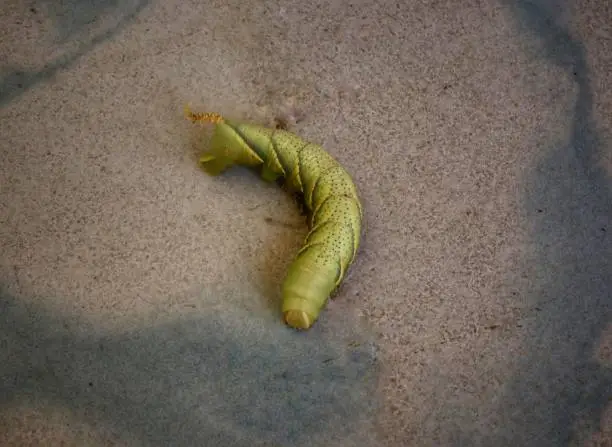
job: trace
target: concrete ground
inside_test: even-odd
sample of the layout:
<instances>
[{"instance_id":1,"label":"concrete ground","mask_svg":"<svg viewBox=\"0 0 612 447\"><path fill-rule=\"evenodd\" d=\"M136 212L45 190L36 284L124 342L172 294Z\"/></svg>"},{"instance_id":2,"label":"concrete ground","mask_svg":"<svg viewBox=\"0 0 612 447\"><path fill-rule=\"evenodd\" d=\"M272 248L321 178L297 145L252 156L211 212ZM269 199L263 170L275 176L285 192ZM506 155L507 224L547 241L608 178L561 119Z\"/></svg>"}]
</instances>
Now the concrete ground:
<instances>
[{"instance_id":1,"label":"concrete ground","mask_svg":"<svg viewBox=\"0 0 612 447\"><path fill-rule=\"evenodd\" d=\"M287 1L5 0L0 7L0 121L1 125L0 234L0 446L612 446L612 4L606 0ZM195 163L208 135L183 119L183 104L265 124L281 115L301 137L324 145L352 173L363 199L368 227L358 261L340 292L311 331L297 334L279 320L279 287L285 270L307 231L296 206L282 190L239 168L217 179L206 176Z\"/></svg>"}]
</instances>

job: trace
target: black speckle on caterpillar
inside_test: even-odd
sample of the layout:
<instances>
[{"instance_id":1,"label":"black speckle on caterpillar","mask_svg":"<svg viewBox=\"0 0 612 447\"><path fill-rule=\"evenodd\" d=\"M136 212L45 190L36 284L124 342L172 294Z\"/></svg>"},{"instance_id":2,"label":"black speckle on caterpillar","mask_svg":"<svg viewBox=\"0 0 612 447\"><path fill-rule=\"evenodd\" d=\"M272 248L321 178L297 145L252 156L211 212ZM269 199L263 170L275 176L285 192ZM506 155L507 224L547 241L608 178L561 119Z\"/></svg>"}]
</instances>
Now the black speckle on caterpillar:
<instances>
[{"instance_id":1,"label":"black speckle on caterpillar","mask_svg":"<svg viewBox=\"0 0 612 447\"><path fill-rule=\"evenodd\" d=\"M361 238L363 211L356 188L348 172L328 153L320 146L306 141L282 128L272 128L231 121L215 113L192 113L187 106L184 115L193 122L206 122L216 124L210 147L200 158L200 166L211 175L219 175L234 165L241 165L257 169L264 180L277 183L294 195L307 219L309 230L303 245L288 268L282 287L282 313L286 324L297 329L308 329L315 323L330 297L334 295L345 277L357 254Z\"/></svg>"}]
</instances>

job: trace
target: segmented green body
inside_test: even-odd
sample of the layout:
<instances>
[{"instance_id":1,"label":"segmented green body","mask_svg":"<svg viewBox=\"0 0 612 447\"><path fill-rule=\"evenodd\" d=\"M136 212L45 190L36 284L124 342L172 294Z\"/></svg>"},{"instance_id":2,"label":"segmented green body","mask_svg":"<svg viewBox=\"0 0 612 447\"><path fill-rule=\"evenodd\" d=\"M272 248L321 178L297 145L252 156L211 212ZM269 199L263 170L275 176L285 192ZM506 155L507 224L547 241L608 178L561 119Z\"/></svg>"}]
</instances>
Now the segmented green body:
<instances>
[{"instance_id":1,"label":"segmented green body","mask_svg":"<svg viewBox=\"0 0 612 447\"><path fill-rule=\"evenodd\" d=\"M282 289L282 309L285 321L290 326L302 329L309 328L319 316L329 297L340 284L354 260L360 243L362 224L362 208L355 185L347 171L319 145L307 142L287 131L249 124L230 122L219 117L211 143L211 148L200 157L201 166L211 175L217 175L236 164L259 168L263 179L267 181L283 181L286 188L303 196L303 202L308 212L309 232L302 247L289 267ZM192 114L192 119L196 120L198 116Z\"/></svg>"}]
</instances>

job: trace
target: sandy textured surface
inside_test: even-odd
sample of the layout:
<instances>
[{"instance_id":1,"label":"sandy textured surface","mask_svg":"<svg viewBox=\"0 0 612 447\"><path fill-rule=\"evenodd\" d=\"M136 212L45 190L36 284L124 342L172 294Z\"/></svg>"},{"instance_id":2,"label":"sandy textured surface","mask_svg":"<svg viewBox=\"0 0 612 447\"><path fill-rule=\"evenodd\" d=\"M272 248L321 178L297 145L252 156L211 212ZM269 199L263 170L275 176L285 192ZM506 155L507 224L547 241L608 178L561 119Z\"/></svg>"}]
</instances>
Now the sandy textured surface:
<instances>
[{"instance_id":1,"label":"sandy textured surface","mask_svg":"<svg viewBox=\"0 0 612 447\"><path fill-rule=\"evenodd\" d=\"M612 7L607 0L557 1L534 0L265 2L219 1L6 0L0 7L0 244L0 445L149 446L612 446ZM307 231L295 205L281 190L240 169L214 179L197 169L196 154L206 143L206 134L182 118L182 107L186 104L266 124L283 115L297 134L325 146L353 175L362 195L368 225L360 256L347 282L312 330L298 335L279 322L279 291L284 271Z\"/></svg>"}]
</instances>

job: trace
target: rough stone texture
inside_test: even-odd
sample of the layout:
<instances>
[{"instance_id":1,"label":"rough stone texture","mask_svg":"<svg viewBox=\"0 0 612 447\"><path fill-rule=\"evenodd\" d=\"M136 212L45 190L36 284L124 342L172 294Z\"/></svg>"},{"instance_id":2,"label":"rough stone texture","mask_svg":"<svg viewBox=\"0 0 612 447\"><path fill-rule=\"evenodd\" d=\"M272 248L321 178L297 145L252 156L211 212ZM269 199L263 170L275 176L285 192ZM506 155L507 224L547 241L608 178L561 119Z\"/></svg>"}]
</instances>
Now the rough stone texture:
<instances>
[{"instance_id":1,"label":"rough stone texture","mask_svg":"<svg viewBox=\"0 0 612 447\"><path fill-rule=\"evenodd\" d=\"M0 5L0 170L0 356L0 445L10 445L439 446L612 446L612 260L612 5L605 0L332 1L162 1L6 0ZM311 332L297 334L280 324L278 293L284 271L307 230L289 196L240 169L214 180L198 170L195 159L207 136L182 118L184 103L265 124L281 115L300 136L322 144L350 170L361 192L366 214L366 234L359 259L340 293Z\"/></svg>"}]
</instances>

